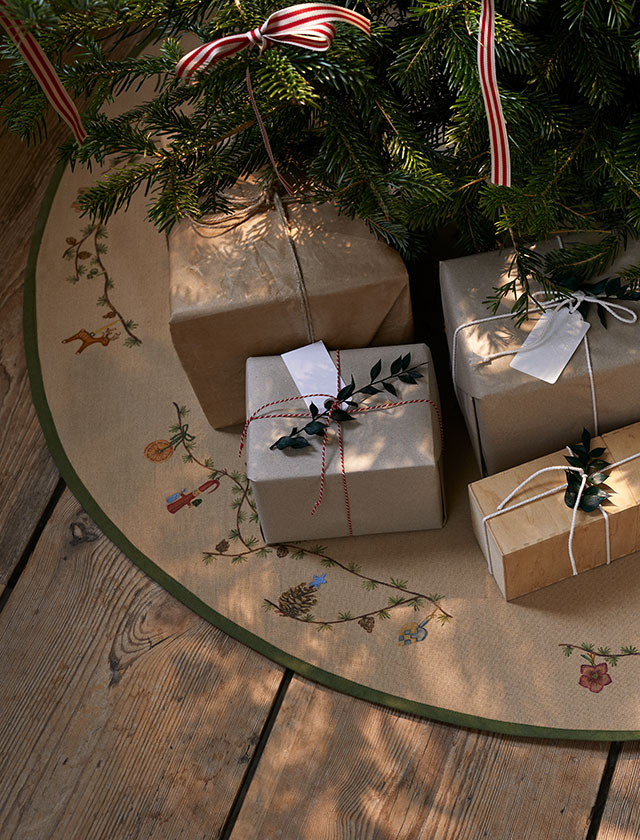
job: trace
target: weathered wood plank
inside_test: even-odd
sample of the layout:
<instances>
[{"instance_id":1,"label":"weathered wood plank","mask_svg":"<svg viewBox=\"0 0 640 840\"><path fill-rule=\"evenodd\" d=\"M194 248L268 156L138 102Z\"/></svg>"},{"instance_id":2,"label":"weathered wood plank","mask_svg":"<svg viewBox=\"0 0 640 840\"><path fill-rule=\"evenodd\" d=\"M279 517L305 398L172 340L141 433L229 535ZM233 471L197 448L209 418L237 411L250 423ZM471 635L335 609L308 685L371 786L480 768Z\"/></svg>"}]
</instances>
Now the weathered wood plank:
<instances>
[{"instance_id":1,"label":"weathered wood plank","mask_svg":"<svg viewBox=\"0 0 640 840\"><path fill-rule=\"evenodd\" d=\"M637 741L624 744L617 760L597 836L598 840L636 840L640 835L640 745Z\"/></svg>"},{"instance_id":2,"label":"weathered wood plank","mask_svg":"<svg viewBox=\"0 0 640 840\"><path fill-rule=\"evenodd\" d=\"M0 617L0 836L5 840L108 840L121 839L170 840L218 837L253 752L283 674L282 669L226 636L176 601L129 562L94 526L66 491Z\"/></svg>"},{"instance_id":3,"label":"weathered wood plank","mask_svg":"<svg viewBox=\"0 0 640 840\"><path fill-rule=\"evenodd\" d=\"M361 840L536 840L579 840L585 836L607 755L608 745L512 738L464 730L403 715L340 695L296 677L292 681L236 823L231 840L259 837L263 840L341 840L346 837Z\"/></svg>"},{"instance_id":4,"label":"weathered wood plank","mask_svg":"<svg viewBox=\"0 0 640 840\"><path fill-rule=\"evenodd\" d=\"M58 480L58 473L48 452L30 397L22 335L22 286L35 220L55 162L54 149L65 134L64 128L56 127L45 145L40 148L24 146L15 136L0 133L0 151L2 191L0 195L0 251L2 258L0 277L0 448L2 455L0 462L0 594L22 554Z\"/></svg>"}]
</instances>

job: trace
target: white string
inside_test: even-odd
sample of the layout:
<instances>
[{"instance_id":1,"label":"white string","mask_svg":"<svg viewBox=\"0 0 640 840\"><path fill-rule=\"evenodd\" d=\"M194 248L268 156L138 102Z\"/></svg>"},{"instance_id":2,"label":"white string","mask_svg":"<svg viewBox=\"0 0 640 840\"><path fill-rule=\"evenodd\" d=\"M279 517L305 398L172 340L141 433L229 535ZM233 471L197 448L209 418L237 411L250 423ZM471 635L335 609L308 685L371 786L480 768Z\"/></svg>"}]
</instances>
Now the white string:
<instances>
[{"instance_id":1,"label":"white string","mask_svg":"<svg viewBox=\"0 0 640 840\"><path fill-rule=\"evenodd\" d=\"M452 353L451 357L452 367L452 378L456 395L458 394L458 387L456 378L457 360L457 341L459 333L464 329L484 323L488 322L512 317L511 313L503 313L505 314L496 315L474 320L460 325L454 331L452 342Z\"/></svg>"},{"instance_id":2,"label":"white string","mask_svg":"<svg viewBox=\"0 0 640 840\"><path fill-rule=\"evenodd\" d=\"M572 518L568 541L568 549L572 572L575 577L578 573L573 552L573 541L577 512L589 477L582 468L570 466L549 466L536 471L523 481L497 505L496 511L483 517L482 524L484 534L485 550L489 571L493 576L493 567L488 536L487 521L499 515L517 509L527 504L551 495L567 487L567 482L523 500L507 507L504 507L522 488L539 475L547 472L560 470L578 472L581 476L581 483L572 512ZM609 516L603 508L598 508L604 519L605 527L606 561L607 566L611 562L610 529ZM614 468L622 465L640 457L640 451L605 467L607 472ZM571 447L566 448L572 453Z\"/></svg>"},{"instance_id":3,"label":"white string","mask_svg":"<svg viewBox=\"0 0 640 840\"><path fill-rule=\"evenodd\" d=\"M607 513L603 507L599 507L600 512L604 518L605 524L606 558L607 556L606 562L607 566L611 562L610 535L610 529L609 518Z\"/></svg>"},{"instance_id":4,"label":"white string","mask_svg":"<svg viewBox=\"0 0 640 840\"><path fill-rule=\"evenodd\" d=\"M578 574L572 547L577 511L581 500L582 494L585 488L587 481L587 475L583 471L580 488L578 492L572 513L571 525L568 542L568 548L572 571L574 577Z\"/></svg>"},{"instance_id":5,"label":"white string","mask_svg":"<svg viewBox=\"0 0 640 840\"><path fill-rule=\"evenodd\" d=\"M589 380L592 405L592 410L594 434L595 436L599 436L599 421L598 417L596 396L595 389L594 377L587 334L585 333L583 340L585 349L587 368Z\"/></svg>"}]
</instances>

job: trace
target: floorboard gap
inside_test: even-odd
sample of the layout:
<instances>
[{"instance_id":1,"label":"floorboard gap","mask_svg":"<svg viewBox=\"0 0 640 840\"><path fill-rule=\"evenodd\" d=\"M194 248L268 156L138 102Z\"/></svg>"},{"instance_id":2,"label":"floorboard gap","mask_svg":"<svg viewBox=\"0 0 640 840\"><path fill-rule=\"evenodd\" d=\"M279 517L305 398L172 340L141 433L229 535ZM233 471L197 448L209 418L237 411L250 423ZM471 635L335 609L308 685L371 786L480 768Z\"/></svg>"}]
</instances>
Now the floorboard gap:
<instances>
[{"instance_id":1,"label":"floorboard gap","mask_svg":"<svg viewBox=\"0 0 640 840\"><path fill-rule=\"evenodd\" d=\"M604 811L618 757L623 746L622 742L612 742L609 751L594 805L592 809L589 828L585 840L596 840Z\"/></svg>"},{"instance_id":2,"label":"floorboard gap","mask_svg":"<svg viewBox=\"0 0 640 840\"><path fill-rule=\"evenodd\" d=\"M219 836L219 840L229 840L233 831L238 816L270 735L293 675L293 671L287 669L284 673L270 710L260 735L254 752L238 790L224 825Z\"/></svg>"},{"instance_id":3,"label":"floorboard gap","mask_svg":"<svg viewBox=\"0 0 640 840\"><path fill-rule=\"evenodd\" d=\"M27 544L6 585L6 587L0 596L0 612L4 608L20 576L24 570L33 551L53 512L65 489L66 485L63 479L60 477L43 512Z\"/></svg>"}]
</instances>

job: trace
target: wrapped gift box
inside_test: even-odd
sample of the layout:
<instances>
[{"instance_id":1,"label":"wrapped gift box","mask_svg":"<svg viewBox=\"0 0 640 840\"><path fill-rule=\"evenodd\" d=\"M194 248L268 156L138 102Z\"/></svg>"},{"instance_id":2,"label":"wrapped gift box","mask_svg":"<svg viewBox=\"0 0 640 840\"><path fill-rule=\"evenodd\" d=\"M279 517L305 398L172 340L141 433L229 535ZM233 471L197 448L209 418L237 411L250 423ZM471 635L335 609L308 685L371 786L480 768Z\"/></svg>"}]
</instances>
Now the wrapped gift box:
<instances>
[{"instance_id":1,"label":"wrapped gift box","mask_svg":"<svg viewBox=\"0 0 640 840\"><path fill-rule=\"evenodd\" d=\"M514 356L507 356L482 364L482 358L490 354L519 347L536 321L532 318L519 328L506 318L460 329L456 341L456 390L479 465L484 472L490 474L558 449L584 427L594 431L591 391L584 344L580 345L557 382L552 385L509 367ZM640 420L640 322L625 324L607 314L607 329L603 327L591 304L588 338L592 361L600 434ZM493 252L442 262L440 276L446 329L451 353L456 327L492 315L483 302L498 285L508 282L508 270L513 255L511 251ZM624 264L640 259L640 242L631 242L627 251L607 273L610 277ZM640 315L640 302L619 301ZM497 314L508 312L513 300L509 298L501 304ZM548 242L538 247L544 251L558 246Z\"/></svg>"},{"instance_id":2,"label":"wrapped gift box","mask_svg":"<svg viewBox=\"0 0 640 840\"><path fill-rule=\"evenodd\" d=\"M170 301L170 328L174 346L208 420L216 429L245 421L245 360L250 356L280 354L313 340L322 339L328 347L345 348L406 343L413 340L413 323L407 271L398 253L381 241L376 240L362 221L340 216L333 205L314 206L291 203L285 206L286 219L273 204L235 226L206 227L183 223L169 239ZM258 198L256 186L242 183L233 194L247 206ZM299 288L296 261L302 275L308 301L308 311ZM306 317L310 317L313 333L309 334Z\"/></svg>"},{"instance_id":3,"label":"wrapped gift box","mask_svg":"<svg viewBox=\"0 0 640 840\"><path fill-rule=\"evenodd\" d=\"M572 576L569 549L569 537L573 511L564 503L564 489L483 522L484 517L495 512L499 504L523 481L540 469L551 466L568 466L564 456L569 454L566 448L553 454L474 482L469 487L472 522L475 535L503 596L510 600ZM605 506L609 522L610 559L617 559L640 549L640 457L626 464L612 469L607 483L615 492L611 500L614 504ZM607 562L605 520L599 509L589 513L578 511L572 545L576 568L579 573ZM640 451L640 422L592 440L591 447L605 447L604 459L611 464ZM565 473L558 470L545 473L532 480L509 501L506 507L563 484Z\"/></svg>"},{"instance_id":4,"label":"wrapped gift box","mask_svg":"<svg viewBox=\"0 0 640 840\"><path fill-rule=\"evenodd\" d=\"M345 467L354 535L441 528L445 517L441 460L441 435L437 414L430 404L408 405L356 415L357 419L343 424ZM311 513L320 491L322 437L311 438L311 446L301 450L270 450L271 443L306 421L271 418L250 422L247 434L247 474L251 481L265 541L274 543L345 536L348 532L343 482L336 431L333 423L328 446L324 498L316 513ZM429 349L423 344L340 351L341 376L346 383L353 375L357 388L368 384L370 368L381 358L384 370L401 354L411 353L411 366L421 364L422 378L414 385L397 383L398 399L430 399L438 405L437 383ZM247 417L271 401L299 394L281 356L247 359ZM382 394L367 399L366 405L396 401L392 395ZM307 411L306 404L301 400L286 404L286 411Z\"/></svg>"}]
</instances>

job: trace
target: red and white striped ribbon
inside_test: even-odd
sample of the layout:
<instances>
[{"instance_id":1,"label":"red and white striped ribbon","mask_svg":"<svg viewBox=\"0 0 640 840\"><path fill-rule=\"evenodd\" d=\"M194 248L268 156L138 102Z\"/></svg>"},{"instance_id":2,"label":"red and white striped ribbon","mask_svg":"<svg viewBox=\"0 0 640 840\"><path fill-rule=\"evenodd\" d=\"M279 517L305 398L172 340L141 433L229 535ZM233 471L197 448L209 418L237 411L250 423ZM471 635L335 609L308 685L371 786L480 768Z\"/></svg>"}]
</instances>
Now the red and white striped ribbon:
<instances>
[{"instance_id":1,"label":"red and white striped ribbon","mask_svg":"<svg viewBox=\"0 0 640 840\"><path fill-rule=\"evenodd\" d=\"M491 157L491 183L502 186L511 186L511 175L509 142L497 84L495 65L495 13L494 0L482 0L482 5L479 26L477 55L480 81L489 128Z\"/></svg>"},{"instance_id":2,"label":"red and white striped ribbon","mask_svg":"<svg viewBox=\"0 0 640 840\"><path fill-rule=\"evenodd\" d=\"M328 3L303 3L279 10L270 15L262 25L248 32L226 36L200 46L183 57L176 67L177 75L188 80L195 72L205 70L208 66L255 44L261 51L278 43L291 45L317 51L324 51L328 50L336 34L335 22L344 22L355 26L370 35L370 20L357 12Z\"/></svg>"},{"instance_id":3,"label":"red and white striped ribbon","mask_svg":"<svg viewBox=\"0 0 640 840\"><path fill-rule=\"evenodd\" d=\"M77 108L62 84L54 68L48 59L37 41L9 11L5 0L0 0L0 23L19 50L50 103L55 110L71 129L79 145L85 140L86 134Z\"/></svg>"}]
</instances>

